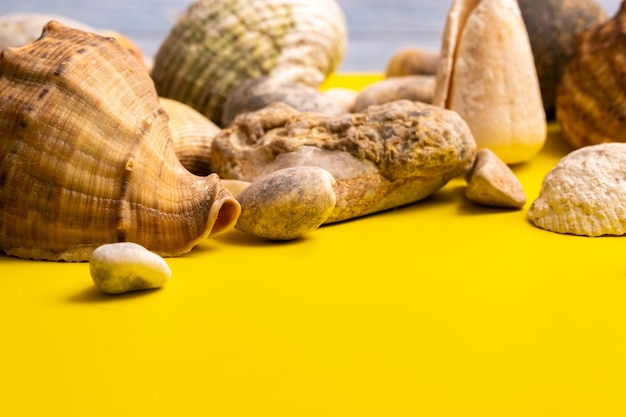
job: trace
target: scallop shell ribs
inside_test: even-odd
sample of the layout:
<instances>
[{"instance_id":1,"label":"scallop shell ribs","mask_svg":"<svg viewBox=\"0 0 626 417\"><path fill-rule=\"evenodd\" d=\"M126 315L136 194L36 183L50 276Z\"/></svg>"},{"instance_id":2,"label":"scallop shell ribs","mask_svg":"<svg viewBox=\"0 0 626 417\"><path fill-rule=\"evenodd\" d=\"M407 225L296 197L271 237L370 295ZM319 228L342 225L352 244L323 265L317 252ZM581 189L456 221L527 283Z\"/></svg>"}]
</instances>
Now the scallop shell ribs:
<instances>
[{"instance_id":1,"label":"scallop shell ribs","mask_svg":"<svg viewBox=\"0 0 626 417\"><path fill-rule=\"evenodd\" d=\"M586 236L621 235L626 234L626 173L623 168L626 164L626 143L604 143L582 147L567 154L544 178L538 198L532 203L527 216L536 226L554 232Z\"/></svg>"},{"instance_id":2,"label":"scallop shell ribs","mask_svg":"<svg viewBox=\"0 0 626 417\"><path fill-rule=\"evenodd\" d=\"M41 38L28 45L5 49L0 54L0 249L7 254L24 258L75 261L88 260L94 248L107 242L133 241L163 256L176 256L184 253L205 238L234 226L240 210L239 204L222 186L216 174L205 177L195 176L185 169L176 157L168 127L168 119L160 104L149 74L133 56L113 39L66 27L56 22L50 22L44 28Z\"/></svg>"},{"instance_id":3,"label":"scallop shell ribs","mask_svg":"<svg viewBox=\"0 0 626 417\"><path fill-rule=\"evenodd\" d=\"M626 3L622 3L620 10L613 18L577 34L574 38L574 49L573 54L565 69L557 92L556 107L556 116L565 140L575 148L607 142L626 142L626 129L624 129L626 117L626 85L624 81L626 74Z\"/></svg>"}]
</instances>

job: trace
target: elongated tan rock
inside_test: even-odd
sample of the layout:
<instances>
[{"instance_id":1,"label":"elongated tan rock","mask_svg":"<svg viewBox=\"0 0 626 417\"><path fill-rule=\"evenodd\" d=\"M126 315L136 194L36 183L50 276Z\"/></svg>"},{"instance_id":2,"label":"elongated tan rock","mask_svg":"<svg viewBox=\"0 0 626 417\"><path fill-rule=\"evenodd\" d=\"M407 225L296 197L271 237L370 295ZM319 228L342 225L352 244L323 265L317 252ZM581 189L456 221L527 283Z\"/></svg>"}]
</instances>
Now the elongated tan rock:
<instances>
[{"instance_id":1,"label":"elongated tan rock","mask_svg":"<svg viewBox=\"0 0 626 417\"><path fill-rule=\"evenodd\" d=\"M371 106L363 112L336 116L326 116L315 113L303 113L281 103L271 105L259 111L244 114L236 118L232 126L221 131L213 141L211 165L220 178L250 181L283 168L305 165L325 168L335 179L336 206L325 223L331 223L380 211L418 201L434 193L451 179L465 174L473 165L476 149L475 142L467 125L457 113L424 103L402 100L378 106Z\"/></svg>"}]
</instances>

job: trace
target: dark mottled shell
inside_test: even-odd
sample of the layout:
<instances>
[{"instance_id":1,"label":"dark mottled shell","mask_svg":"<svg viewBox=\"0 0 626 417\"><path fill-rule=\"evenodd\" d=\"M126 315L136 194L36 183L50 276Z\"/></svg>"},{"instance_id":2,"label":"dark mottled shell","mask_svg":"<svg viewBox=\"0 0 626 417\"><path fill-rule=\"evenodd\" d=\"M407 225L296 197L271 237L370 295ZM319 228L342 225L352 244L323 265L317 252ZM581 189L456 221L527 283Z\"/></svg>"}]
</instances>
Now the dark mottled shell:
<instances>
[{"instance_id":1,"label":"dark mottled shell","mask_svg":"<svg viewBox=\"0 0 626 417\"><path fill-rule=\"evenodd\" d=\"M626 3L622 3L620 10L614 17L576 36L574 53L565 70L557 96L556 109L556 116L562 130L563 137L575 148L595 144L610 142L626 142Z\"/></svg>"},{"instance_id":2,"label":"dark mottled shell","mask_svg":"<svg viewBox=\"0 0 626 417\"><path fill-rule=\"evenodd\" d=\"M543 104L546 111L553 118L555 108L556 92L566 65L573 53L573 39L576 34L605 21L607 17L603 8L594 0L518 0L519 5L529 36L542 95Z\"/></svg>"}]
</instances>

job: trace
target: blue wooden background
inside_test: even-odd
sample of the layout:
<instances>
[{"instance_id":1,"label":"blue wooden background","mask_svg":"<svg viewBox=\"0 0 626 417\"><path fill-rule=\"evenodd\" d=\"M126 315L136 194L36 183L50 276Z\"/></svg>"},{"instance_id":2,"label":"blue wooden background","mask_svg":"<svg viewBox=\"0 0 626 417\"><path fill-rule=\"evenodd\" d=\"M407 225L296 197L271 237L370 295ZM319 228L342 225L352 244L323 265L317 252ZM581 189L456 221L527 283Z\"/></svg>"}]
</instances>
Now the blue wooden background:
<instances>
[{"instance_id":1,"label":"blue wooden background","mask_svg":"<svg viewBox=\"0 0 626 417\"><path fill-rule=\"evenodd\" d=\"M421 0L417 1L397 0L337 0L345 14L348 25L349 46L340 70L345 72L360 71L383 71L389 58L394 51L405 46L439 47L446 16L452 0ZM85 23L96 28L116 30L132 38L148 56L153 56L174 23L178 15L190 4L191 0L7 0L0 2L0 15L12 13L27 12L52 13L68 17ZM616 12L622 0L597 0L610 17Z\"/></svg>"}]
</instances>

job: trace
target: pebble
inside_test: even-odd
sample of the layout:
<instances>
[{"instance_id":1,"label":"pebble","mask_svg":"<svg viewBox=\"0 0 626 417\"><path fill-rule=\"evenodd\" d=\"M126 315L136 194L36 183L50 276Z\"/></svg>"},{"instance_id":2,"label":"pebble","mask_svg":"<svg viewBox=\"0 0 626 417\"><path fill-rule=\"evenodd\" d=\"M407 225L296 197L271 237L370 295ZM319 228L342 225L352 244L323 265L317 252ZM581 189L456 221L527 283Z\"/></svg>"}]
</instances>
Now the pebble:
<instances>
[{"instance_id":1,"label":"pebble","mask_svg":"<svg viewBox=\"0 0 626 417\"><path fill-rule=\"evenodd\" d=\"M93 251L90 261L90 273L96 287L105 293L112 294L120 294L134 291L159 288L171 279L171 270L163 258L140 245L128 241L101 245Z\"/></svg>"},{"instance_id":2,"label":"pebble","mask_svg":"<svg viewBox=\"0 0 626 417\"><path fill-rule=\"evenodd\" d=\"M292 240L303 236L321 226L334 209L336 202L336 196L333 189L334 179L330 173L323 168L308 166L298 166L278 170L254 181L237 196L241 206L241 214L235 227L236 229L261 237L273 240Z\"/></svg>"},{"instance_id":3,"label":"pebble","mask_svg":"<svg viewBox=\"0 0 626 417\"><path fill-rule=\"evenodd\" d=\"M474 167L467 176L468 183L465 194L468 199L478 204L497 207L520 208L526 203L526 196L523 187L509 166L502 161L495 153L486 148L478 151L475 162Z\"/></svg>"}]
</instances>

